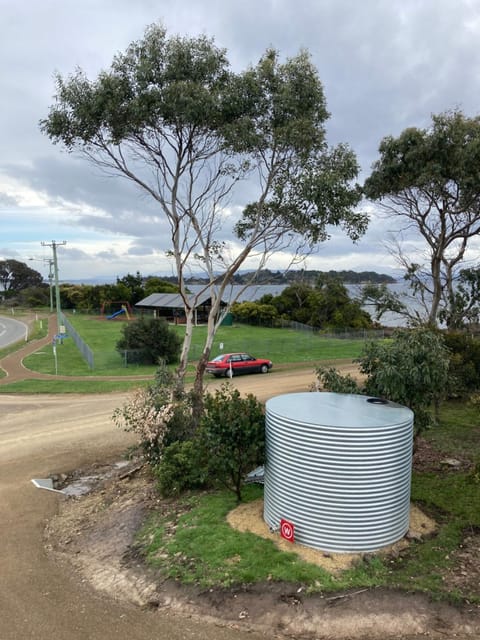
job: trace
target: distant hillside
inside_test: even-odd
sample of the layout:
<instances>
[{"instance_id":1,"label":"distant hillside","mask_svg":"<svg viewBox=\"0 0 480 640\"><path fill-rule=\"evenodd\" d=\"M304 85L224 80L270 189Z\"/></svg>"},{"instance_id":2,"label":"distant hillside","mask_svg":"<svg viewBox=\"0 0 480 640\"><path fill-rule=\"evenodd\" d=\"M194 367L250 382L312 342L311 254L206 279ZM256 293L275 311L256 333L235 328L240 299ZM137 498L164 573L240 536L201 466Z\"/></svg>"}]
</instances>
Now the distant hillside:
<instances>
[{"instance_id":1,"label":"distant hillside","mask_svg":"<svg viewBox=\"0 0 480 640\"><path fill-rule=\"evenodd\" d=\"M357 272L349 270L336 271L302 270L290 271L286 273L279 271L273 271L266 269L259 272L255 279L255 283L260 284L283 284L287 285L299 282L310 284L315 284L319 278L326 278L338 280L345 284L357 284L372 283L379 284L383 283L387 284L396 282L395 278L389 275L370 271ZM252 273L240 273L235 275L232 280L232 284L250 284ZM187 280L188 284L202 284L208 282L205 278L200 277L196 278L194 277ZM176 277L163 278L169 281L176 282Z\"/></svg>"}]
</instances>

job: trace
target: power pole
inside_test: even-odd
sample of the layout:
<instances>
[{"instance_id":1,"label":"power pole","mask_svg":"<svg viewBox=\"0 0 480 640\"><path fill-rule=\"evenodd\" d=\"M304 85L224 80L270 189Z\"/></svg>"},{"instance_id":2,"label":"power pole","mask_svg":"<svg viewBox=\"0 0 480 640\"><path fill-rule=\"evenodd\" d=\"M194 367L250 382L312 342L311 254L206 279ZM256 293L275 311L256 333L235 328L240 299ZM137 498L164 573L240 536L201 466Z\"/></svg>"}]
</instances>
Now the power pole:
<instances>
[{"instance_id":1,"label":"power pole","mask_svg":"<svg viewBox=\"0 0 480 640\"><path fill-rule=\"evenodd\" d=\"M51 247L53 252L53 262L55 285L55 297L56 305L57 325L57 329L61 334L61 325L62 327L61 317L60 294L59 287L58 268L57 251L58 246L66 245L66 241L59 242L53 241L51 243L43 242L42 241L41 245Z\"/></svg>"},{"instance_id":2,"label":"power pole","mask_svg":"<svg viewBox=\"0 0 480 640\"><path fill-rule=\"evenodd\" d=\"M50 312L53 313L54 306L53 303L53 278L54 280L53 266L54 262L53 259L48 259L49 267L48 282L49 280L49 290L50 308Z\"/></svg>"}]
</instances>

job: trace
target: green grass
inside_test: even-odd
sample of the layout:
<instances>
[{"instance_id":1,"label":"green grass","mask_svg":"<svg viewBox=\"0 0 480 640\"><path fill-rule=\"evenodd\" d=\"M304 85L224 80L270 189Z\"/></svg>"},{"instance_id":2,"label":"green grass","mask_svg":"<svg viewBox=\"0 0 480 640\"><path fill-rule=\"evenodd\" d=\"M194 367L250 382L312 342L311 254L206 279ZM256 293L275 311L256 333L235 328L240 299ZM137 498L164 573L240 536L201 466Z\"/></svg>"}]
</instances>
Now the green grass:
<instances>
[{"instance_id":1,"label":"green grass","mask_svg":"<svg viewBox=\"0 0 480 640\"><path fill-rule=\"evenodd\" d=\"M277 364L305 362L316 362L338 359L353 359L359 355L364 344L364 340L322 338L317 334L296 331L288 329L274 329L241 325L228 327L220 327L215 338L212 353L235 351L247 351L259 357L267 357ZM95 370L90 370L71 338L67 337L62 345L57 344L57 366L59 375L74 375L79 376L102 375L114 376L151 375L157 370L155 366L124 365L121 355L117 353L115 346L120 337L124 321L109 321L93 316L73 314L68 316L70 322L95 354ZM51 345L25 359L25 365L32 370L51 374L55 373L55 364ZM204 325L194 328L190 358L191 363L197 360L201 353L206 336L207 329ZM183 338L184 326L178 326L174 328Z\"/></svg>"},{"instance_id":2,"label":"green grass","mask_svg":"<svg viewBox=\"0 0 480 640\"><path fill-rule=\"evenodd\" d=\"M139 542L144 547L149 563L166 576L177 579L186 584L193 583L208 586L216 585L227 586L238 583L247 583L276 580L310 583L320 580L327 584L332 584L332 579L326 571L298 559L296 554L279 551L272 542L250 533L242 533L231 528L225 519L228 512L236 506L234 494L223 492L195 498L187 498L181 507L188 510L177 520L175 511L153 517L140 533ZM261 489L251 486L244 491L246 502L261 496ZM168 534L175 527L175 536Z\"/></svg>"},{"instance_id":3,"label":"green grass","mask_svg":"<svg viewBox=\"0 0 480 640\"><path fill-rule=\"evenodd\" d=\"M439 426L424 433L424 437L429 441L435 443L436 447L447 455L459 455L471 458L473 451L480 455L480 411L478 406L460 401L452 401L443 405L441 411L442 420Z\"/></svg>"},{"instance_id":4,"label":"green grass","mask_svg":"<svg viewBox=\"0 0 480 640\"><path fill-rule=\"evenodd\" d=\"M234 495L226 491L186 496L180 505L172 503L171 511L153 515L139 536L138 545L147 560L162 576L174 578L184 583L194 583L206 587L218 585L224 586L272 580L300 583L309 591L328 591L378 586L428 592L432 597L480 603L480 595L476 589L474 593L457 591L450 593L442 577L454 567L454 553L462 542L464 534L480 529L480 484L471 473L453 471L441 473L414 473L412 483L412 500L438 522L438 533L420 542L412 542L406 550L395 556L367 555L352 568L335 575L301 560L294 554L280 551L269 541L249 533L242 533L231 528L226 521L227 513L236 506ZM439 429L431 431L428 436L433 446L445 453L461 455L466 440L472 461L480 454L478 435L478 411L472 411L470 406L449 402L443 409L444 418ZM249 501L262 496L262 486L246 486L244 500Z\"/></svg>"},{"instance_id":5,"label":"green grass","mask_svg":"<svg viewBox=\"0 0 480 640\"><path fill-rule=\"evenodd\" d=\"M64 381L57 379L50 381L29 380L2 385L0 393L83 393L126 390L142 384L141 378L154 375L157 366L135 365L125 366L115 348L125 322L111 321L83 314L70 314L68 318L76 330L94 352L95 368L90 369L70 336L66 337L62 344L56 344L56 360L50 343L24 359L24 364L28 369L50 375L84 377L84 381ZM222 351L247 351L259 356L269 357L277 368L289 364L294 368L301 363L313 363L337 360L351 360L359 355L365 342L361 340L324 338L318 335L286 329L273 329L241 325L219 328L212 351L214 355ZM202 350L206 334L206 326L199 326L194 330L187 381L192 377L195 362ZM124 377L126 381L92 381L87 379L100 377ZM178 326L174 328L183 336L184 326ZM23 345L17 345L10 347L9 353ZM47 328L45 320L42 328L45 336Z\"/></svg>"},{"instance_id":6,"label":"green grass","mask_svg":"<svg viewBox=\"0 0 480 640\"><path fill-rule=\"evenodd\" d=\"M0 394L10 394L14 393L23 394L50 394L69 393L92 394L122 392L126 392L142 386L150 384L151 380L128 379L122 380L105 380L91 379L66 381L53 378L52 380L25 380L2 385L0 387Z\"/></svg>"}]
</instances>

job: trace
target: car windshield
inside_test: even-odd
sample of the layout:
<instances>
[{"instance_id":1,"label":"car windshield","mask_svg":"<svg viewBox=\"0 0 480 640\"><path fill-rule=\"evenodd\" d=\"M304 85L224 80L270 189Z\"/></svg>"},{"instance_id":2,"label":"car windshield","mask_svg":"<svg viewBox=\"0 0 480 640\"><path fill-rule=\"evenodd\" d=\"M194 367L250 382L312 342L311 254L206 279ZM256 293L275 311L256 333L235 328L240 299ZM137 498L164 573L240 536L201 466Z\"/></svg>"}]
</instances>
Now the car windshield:
<instances>
[{"instance_id":1,"label":"car windshield","mask_svg":"<svg viewBox=\"0 0 480 640\"><path fill-rule=\"evenodd\" d=\"M222 354L220 355L219 355L212 360L212 362L217 362L221 361L224 357L224 355Z\"/></svg>"}]
</instances>

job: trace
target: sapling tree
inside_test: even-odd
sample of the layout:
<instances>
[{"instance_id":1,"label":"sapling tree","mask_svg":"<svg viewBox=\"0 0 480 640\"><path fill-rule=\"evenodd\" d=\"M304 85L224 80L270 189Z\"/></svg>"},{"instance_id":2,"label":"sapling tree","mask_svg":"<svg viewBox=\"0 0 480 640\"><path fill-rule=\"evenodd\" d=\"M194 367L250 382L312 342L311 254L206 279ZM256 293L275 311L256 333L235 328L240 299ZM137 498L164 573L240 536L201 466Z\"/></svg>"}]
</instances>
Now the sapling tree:
<instances>
[{"instance_id":1,"label":"sapling tree","mask_svg":"<svg viewBox=\"0 0 480 640\"><path fill-rule=\"evenodd\" d=\"M204 467L207 472L207 477L232 490L240 502L242 497L241 490L247 473L260 464L264 464L265 446L265 418L262 404L251 394L241 398L239 391L230 387L227 382L213 394L207 394L205 398L205 409L198 432L198 446L203 451Z\"/></svg>"},{"instance_id":2,"label":"sapling tree","mask_svg":"<svg viewBox=\"0 0 480 640\"><path fill-rule=\"evenodd\" d=\"M358 361L362 378L358 382L350 376L343 376L331 368L318 368L317 373L320 389L342 393L359 393L374 396L378 396L409 407L415 413L415 433L417 434L438 420L440 400L445 396L449 386L449 352L440 333L424 328L408 330L397 330L391 341L374 341L367 343Z\"/></svg>"}]
</instances>

